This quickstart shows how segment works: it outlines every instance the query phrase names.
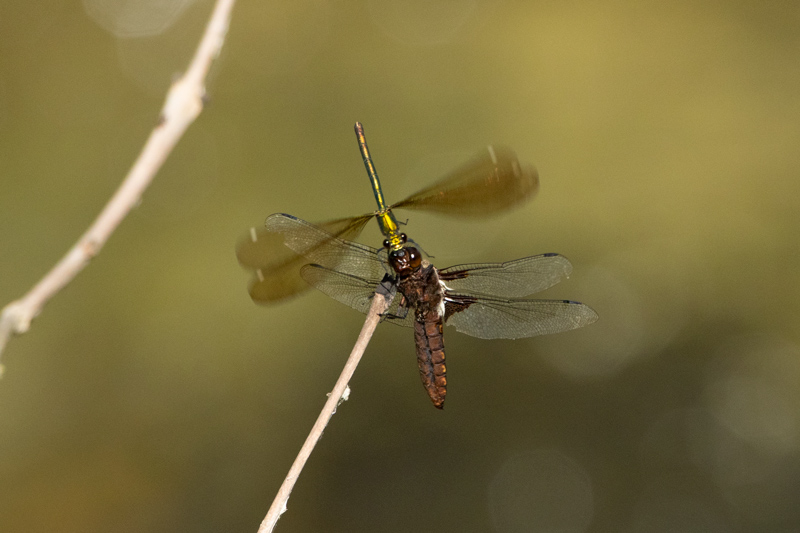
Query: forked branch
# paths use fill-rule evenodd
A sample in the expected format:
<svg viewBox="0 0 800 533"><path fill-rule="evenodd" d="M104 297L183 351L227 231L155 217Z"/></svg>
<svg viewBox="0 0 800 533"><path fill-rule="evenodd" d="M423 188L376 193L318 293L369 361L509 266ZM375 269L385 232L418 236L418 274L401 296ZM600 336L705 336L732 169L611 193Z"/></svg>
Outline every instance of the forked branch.
<svg viewBox="0 0 800 533"><path fill-rule="evenodd" d="M367 318L356 343L329 397L298 454L280 488L265 518L258 529L258 533L271 533L280 517L287 509L287 502L296 481L306 462L348 388L348 384L383 314L391 302L392 296L378 290L367 314Z"/></svg>
<svg viewBox="0 0 800 533"><path fill-rule="evenodd" d="M212 62L219 54L227 33L231 13L235 0L218 0L194 57L187 71L173 83L168 93L158 121L138 158L120 186L94 222L78 241L44 278L39 281L25 296L5 306L0 315L0 358L10 336L27 332L33 318L39 314L46 303L76 276L102 248L110 236L135 205L187 128L202 111L205 94L204 81Z"/></svg>

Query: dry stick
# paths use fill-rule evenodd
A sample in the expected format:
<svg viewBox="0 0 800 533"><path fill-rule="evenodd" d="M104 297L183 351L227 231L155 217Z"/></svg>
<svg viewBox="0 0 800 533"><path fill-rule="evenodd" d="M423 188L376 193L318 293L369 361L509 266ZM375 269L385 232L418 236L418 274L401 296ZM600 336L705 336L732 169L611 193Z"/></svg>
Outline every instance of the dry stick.
<svg viewBox="0 0 800 533"><path fill-rule="evenodd" d="M381 296L380 292L376 292L366 320L356 343L331 393L281 486L265 518L258 529L258 533L271 533L280 517L287 509L286 504L297 479L311 453L340 402L343 395L348 388L348 384L381 317L391 303L392 297Z"/></svg>
<svg viewBox="0 0 800 533"><path fill-rule="evenodd" d="M76 276L101 249L115 229L139 201L142 195L186 129L202 111L205 93L204 81L212 62L219 54L228 29L231 10L236 0L218 0L194 57L186 73L173 83L168 93L157 124L136 161L123 182L92 225L52 270L23 297L5 306L0 317L0 357L11 335L24 333L29 329L32 319L40 313L44 305Z"/></svg>

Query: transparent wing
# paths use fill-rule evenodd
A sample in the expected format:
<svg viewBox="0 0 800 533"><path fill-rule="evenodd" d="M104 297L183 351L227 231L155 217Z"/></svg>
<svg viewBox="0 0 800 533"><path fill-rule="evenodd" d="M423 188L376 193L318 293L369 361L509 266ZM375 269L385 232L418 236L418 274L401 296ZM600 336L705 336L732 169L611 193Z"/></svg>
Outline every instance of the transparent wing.
<svg viewBox="0 0 800 533"><path fill-rule="evenodd" d="M564 277L568 277L572 270L572 266L565 256L553 253L527 257L503 263L469 264L453 266L439 271L440 279L454 292L477 293L503 298L521 297L540 292L555 285Z"/></svg>
<svg viewBox="0 0 800 533"><path fill-rule="evenodd" d="M303 256L308 260L332 268L337 265L348 263L366 263L368 269L375 269L376 272L381 270L377 256L378 250L374 248L347 240L320 227L293 216L281 213L270 215L265 222L265 231L282 236L285 246L295 253ZM365 216L358 220L363 221L360 225L359 232L370 218Z"/></svg>
<svg viewBox="0 0 800 533"><path fill-rule="evenodd" d="M521 165L512 149L499 146L495 147L489 146L487 150L479 155L476 159L428 187L391 206L392 209L399 208L427 210L444 214L471 217L487 216L514 206L528 200L538 189L538 174L533 167Z"/></svg>
<svg viewBox="0 0 800 533"><path fill-rule="evenodd" d="M308 261L283 245L283 239L281 235L272 233L263 228L251 228L249 234L240 240L236 247L237 258L243 267L253 270L253 274L249 286L249 294L255 302L265 304L278 303L297 295L309 288L299 275L299 268Z"/></svg>
<svg viewBox="0 0 800 533"><path fill-rule="evenodd" d="M358 276L371 279L376 278L380 279L386 271L379 250L375 248L340 238L315 225L293 216L285 214L273 214L268 217L265 223L265 228L269 232L281 235L285 246L294 252L303 256L310 262L316 263L328 268L342 270ZM367 222L371 216L364 216Z"/></svg>
<svg viewBox="0 0 800 533"><path fill-rule="evenodd" d="M237 244L237 257L241 265L254 271L254 276L250 283L249 292L253 300L260 303L277 303L296 295L309 288L299 275L300 267L311 261L334 265L342 261L345 257L336 255L337 251L351 258L364 257L372 254L374 249L350 243L353 246L342 246L346 239L355 238L373 215L334 220L314 225L289 215L275 214L268 217L264 228L252 228L248 235ZM303 251L311 255L316 253L317 257L303 257ZM285 240L293 243L294 248L287 247Z"/></svg>
<svg viewBox="0 0 800 533"><path fill-rule="evenodd" d="M367 279L329 269L317 264L310 264L302 267L300 273L305 282L321 291L330 297L362 313L366 314L370 307L377 286L381 283L381 279ZM413 326L414 314L401 307L402 297L396 296L385 314L386 320L394 324L409 327Z"/></svg>
<svg viewBox="0 0 800 533"><path fill-rule="evenodd" d="M250 232L237 243L236 252L237 258L242 266L254 269L258 268L265 269L282 264L294 257L298 254L284 246L284 238L281 234L271 231L265 227L251 228ZM357 237L373 215L369 214L356 217L332 220L313 224L320 231L307 234L307 239L311 240L316 239L320 241L335 238L346 240L351 240ZM269 217L268 221L274 217L287 217L291 219L300 220L288 215L276 214Z"/></svg>
<svg viewBox="0 0 800 533"><path fill-rule="evenodd" d="M456 330L478 338L490 339L503 338L510 339L523 338L572 330L593 323L599 317L594 310L582 303L567 300L499 299L480 296L448 295L445 304L445 323L454 326Z"/></svg>

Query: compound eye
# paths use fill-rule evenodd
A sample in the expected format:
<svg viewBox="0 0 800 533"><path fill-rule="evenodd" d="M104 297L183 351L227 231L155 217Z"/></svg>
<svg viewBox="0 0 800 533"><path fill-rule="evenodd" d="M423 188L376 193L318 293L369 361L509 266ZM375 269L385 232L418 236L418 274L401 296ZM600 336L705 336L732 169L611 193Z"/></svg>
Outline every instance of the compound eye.
<svg viewBox="0 0 800 533"><path fill-rule="evenodd" d="M390 249L391 244L389 240L390 239L384 239L383 243L383 247L388 249L389 247Z"/></svg>
<svg viewBox="0 0 800 533"><path fill-rule="evenodd" d="M399 236L402 243L405 244L407 241L407 236L405 233L401 233Z"/></svg>
<svg viewBox="0 0 800 533"><path fill-rule="evenodd" d="M411 268L415 269L421 265L422 258L420 252L416 248L412 247L408 247L404 249L407 250L409 255L408 262Z"/></svg>

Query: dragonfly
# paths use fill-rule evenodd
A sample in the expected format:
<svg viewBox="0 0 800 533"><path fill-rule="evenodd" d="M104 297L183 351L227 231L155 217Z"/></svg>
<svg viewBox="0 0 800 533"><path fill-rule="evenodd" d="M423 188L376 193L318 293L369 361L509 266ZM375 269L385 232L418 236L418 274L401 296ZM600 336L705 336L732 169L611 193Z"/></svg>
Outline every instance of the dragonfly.
<svg viewBox="0 0 800 533"><path fill-rule="evenodd" d="M447 392L447 380L442 325L452 325L460 332L483 339L512 339L561 332L591 324L599 317L589 306L572 300L528 299L524 298L549 288L571 273L573 267L564 256L552 252L501 263L483 263L459 265L439 270L428 261L417 246L400 231L390 209L401 206L401 202L386 209L363 134L357 123L356 131L379 208L374 214L315 225L288 214L278 213L268 216L263 229L246 246L256 249L279 242L289 250L289 259L269 270L276 278L256 273L256 281L251 287L251 296L278 293L271 289L261 293L262 288L272 286L276 279L285 280L285 265L299 267L299 277L307 286L316 288L336 300L364 313L368 311L378 286L384 286L392 296L399 293L383 316L386 322L414 328L418 368L423 385L434 406L442 410ZM510 188L529 192L534 171L523 172L520 164L509 164L510 172L499 171L499 157L489 165L483 164L483 180L456 174L417 194L416 198L433 198L430 205L438 205L434 191L457 191L452 194L442 193L438 204L457 210L451 199L461 198L467 210L489 212L513 206L520 199L502 198ZM348 240L355 220L363 226L372 216L376 217L385 238L381 249ZM500 198L482 198L478 191L487 196L495 191ZM463 189L451 188L453 183L459 183ZM473 173L481 164L468 167ZM493 201L495 209L486 208Z"/></svg>

